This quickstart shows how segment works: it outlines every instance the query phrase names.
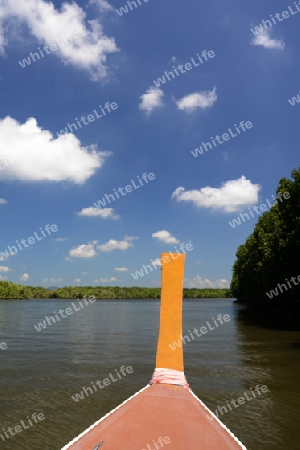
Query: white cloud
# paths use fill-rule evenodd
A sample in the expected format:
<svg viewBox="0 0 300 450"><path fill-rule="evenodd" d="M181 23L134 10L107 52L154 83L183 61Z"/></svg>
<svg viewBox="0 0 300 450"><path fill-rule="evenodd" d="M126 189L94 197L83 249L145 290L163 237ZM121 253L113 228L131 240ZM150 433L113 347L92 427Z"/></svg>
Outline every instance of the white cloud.
<svg viewBox="0 0 300 450"><path fill-rule="evenodd" d="M178 244L180 241L171 235L171 233L165 230L161 230L152 234L152 237L157 239L160 241L165 243L166 244Z"/></svg>
<svg viewBox="0 0 300 450"><path fill-rule="evenodd" d="M217 210L222 210L228 212L234 212L244 207L253 205L258 202L258 193L261 188L259 184L252 184L250 180L247 180L245 176L241 176L238 180L230 180L222 184L221 188L205 187L199 190L194 190L186 191L184 187L179 187L173 192L172 197L176 199L178 202L182 201L191 202L200 208L209 208Z"/></svg>
<svg viewBox="0 0 300 450"><path fill-rule="evenodd" d="M114 240L115 239L110 239L109 241L102 245L97 246L98 249L103 252L109 252L115 250L126 250L131 247L133 247L133 244L129 241L135 239L130 237L125 237L124 240L120 241Z"/></svg>
<svg viewBox="0 0 300 450"><path fill-rule="evenodd" d="M161 266L161 261L158 257L157 259L153 260L151 264L154 266Z"/></svg>
<svg viewBox="0 0 300 450"><path fill-rule="evenodd" d="M0 56L5 56L5 52L4 48L6 44L7 46L7 38L5 37L5 33L6 31L4 27L3 18L3 13L1 8L0 11Z"/></svg>
<svg viewBox="0 0 300 450"><path fill-rule="evenodd" d="M87 275L89 273L86 271L81 272L82 275Z"/></svg>
<svg viewBox="0 0 300 450"><path fill-rule="evenodd" d="M42 283L50 283L54 284L52 283L58 284L62 283L64 281L63 278L44 278L42 281Z"/></svg>
<svg viewBox="0 0 300 450"><path fill-rule="evenodd" d="M20 281L27 281L29 279L29 275L26 273L25 273L20 277Z"/></svg>
<svg viewBox="0 0 300 450"><path fill-rule="evenodd" d="M6 266L0 266L0 272L8 272L12 270L8 267Z"/></svg>
<svg viewBox="0 0 300 450"><path fill-rule="evenodd" d="M228 151L224 151L223 150L222 155L224 161L228 161L229 157L229 152Z"/></svg>
<svg viewBox="0 0 300 450"><path fill-rule="evenodd" d="M133 245L130 241L137 239L137 237L126 236L122 241L118 241L113 239L111 239L107 242L105 244L99 245L97 240L92 241L87 244L79 245L78 247L74 248L69 251L69 256L65 258L65 261L73 262L72 258L91 258L97 255L96 248L103 252L109 252L115 250L126 250L131 247L133 247Z"/></svg>
<svg viewBox="0 0 300 450"><path fill-rule="evenodd" d="M107 58L107 54L117 52L118 50L114 38L110 38L104 34L102 25L97 20L86 20L86 14L82 8L76 3L62 3L60 10L56 9L53 3L42 0L2 0L2 8L0 18L0 24L3 29L4 22L11 21L13 25L16 20L20 23L26 23L30 33L37 39L38 43L47 45L56 44L58 39L61 44L58 51L54 51L54 55L60 55L64 62L90 71L93 80L97 80L108 75ZM5 52L5 37L2 33L0 36L0 52L3 56ZM106 2L99 2L103 6Z"/></svg>
<svg viewBox="0 0 300 450"><path fill-rule="evenodd" d="M68 238L54 238L56 239L52 239L52 241L57 242L63 242L68 240Z"/></svg>
<svg viewBox="0 0 300 450"><path fill-rule="evenodd" d="M205 109L213 106L213 105L217 100L216 87L214 87L212 91L208 91L196 92L188 95L182 98L176 102L178 109L182 110L186 110L188 112L192 112L198 108Z"/></svg>
<svg viewBox="0 0 300 450"><path fill-rule="evenodd" d="M105 0L90 0L89 4L93 4L97 5L99 9L101 12L105 11L114 11L114 8Z"/></svg>
<svg viewBox="0 0 300 450"><path fill-rule="evenodd" d="M91 258L97 255L96 250L95 252L94 244L92 243L90 244L86 244L80 245L77 247L69 251L69 257L78 258Z"/></svg>
<svg viewBox="0 0 300 450"><path fill-rule="evenodd" d="M74 281L76 283L80 283L81 281L81 279L79 278L75 278Z"/></svg>
<svg viewBox="0 0 300 450"><path fill-rule="evenodd" d="M229 288L230 282L230 281L223 278L212 281L207 278L202 278L201 276L197 275L197 276L191 279L185 278L184 285L187 288L196 288L200 289L205 288Z"/></svg>
<svg viewBox="0 0 300 450"><path fill-rule="evenodd" d="M129 269L125 267L119 267L121 268L116 268L114 269L115 271L124 272L128 271Z"/></svg>
<svg viewBox="0 0 300 450"><path fill-rule="evenodd" d="M100 280L96 279L92 282L97 283L102 282L100 283L116 282L117 280L117 278L113 277L109 278L102 278L98 279Z"/></svg>
<svg viewBox="0 0 300 450"><path fill-rule="evenodd" d="M269 33L268 30L265 31L255 36L251 42L252 45L261 46L268 49L284 49L285 45L284 41L271 38Z"/></svg>
<svg viewBox="0 0 300 450"><path fill-rule="evenodd" d="M80 216L93 217L100 217L104 219L110 218L113 219L119 219L119 216L115 213L113 208L101 208L101 209L94 207L89 207L87 208L83 208L80 212L76 213Z"/></svg>
<svg viewBox="0 0 300 450"><path fill-rule="evenodd" d="M16 162L0 172L0 180L45 181L61 181L66 180L79 184L83 183L94 174L103 164L110 152L97 152L97 147L93 145L86 147L82 147L80 142L73 134L69 134L55 138L49 131L41 129L37 124L36 119L30 117L25 124L19 124L16 120L8 116L4 119L0 120L0 158L6 158L11 157L16 158Z"/></svg>
<svg viewBox="0 0 300 450"><path fill-rule="evenodd" d="M144 94L140 97L142 100L139 106L140 109L146 112L147 116L151 113L153 109L158 108L163 106L162 98L164 94L162 90L156 87L150 87L146 92L145 94Z"/></svg>
<svg viewBox="0 0 300 450"><path fill-rule="evenodd" d="M2 198L0 198L0 204L7 204L8 202L8 201Z"/></svg>

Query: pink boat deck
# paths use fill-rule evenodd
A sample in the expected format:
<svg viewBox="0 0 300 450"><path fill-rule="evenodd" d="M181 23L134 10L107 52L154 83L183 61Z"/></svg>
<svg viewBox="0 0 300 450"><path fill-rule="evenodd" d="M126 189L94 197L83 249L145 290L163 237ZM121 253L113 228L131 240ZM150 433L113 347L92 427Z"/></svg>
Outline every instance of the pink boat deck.
<svg viewBox="0 0 300 450"><path fill-rule="evenodd" d="M205 406L189 389L182 386L163 384L154 384L141 391L107 416L93 426L62 450L160 450L161 448L173 450L237 450L246 449L221 422L217 420ZM163 438L158 442L159 437Z"/></svg>

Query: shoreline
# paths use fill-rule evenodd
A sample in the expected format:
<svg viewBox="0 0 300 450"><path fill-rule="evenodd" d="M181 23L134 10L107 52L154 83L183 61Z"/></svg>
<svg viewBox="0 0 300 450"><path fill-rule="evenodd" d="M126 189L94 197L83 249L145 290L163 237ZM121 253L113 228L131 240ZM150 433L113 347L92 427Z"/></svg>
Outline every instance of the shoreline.
<svg viewBox="0 0 300 450"><path fill-rule="evenodd" d="M33 301L31 300L38 301L67 301L71 302L78 301L78 302L82 300L82 298L38 298L32 297L34 298L0 298L0 302L3 301L14 301L18 300L23 301ZM122 300L126 301L130 300L131 301L145 301L143 300L150 301L148 300L160 302L160 298L150 298L152 297L146 298L126 298L120 297L118 298L95 298L95 301L122 301ZM183 301L187 300L191 301L206 300L230 300L234 301L234 298L226 297L196 297L198 298L190 297L184 297Z"/></svg>
<svg viewBox="0 0 300 450"><path fill-rule="evenodd" d="M0 299L10 300L35 299L61 299L80 300L90 296L96 299L160 299L161 291L160 287L143 287L133 286L127 287L113 286L64 286L62 287L52 286L48 288L40 286L32 286L16 284L9 281L0 281ZM230 290L227 288L220 289L206 288L199 289L183 288L183 298L230 298Z"/></svg>

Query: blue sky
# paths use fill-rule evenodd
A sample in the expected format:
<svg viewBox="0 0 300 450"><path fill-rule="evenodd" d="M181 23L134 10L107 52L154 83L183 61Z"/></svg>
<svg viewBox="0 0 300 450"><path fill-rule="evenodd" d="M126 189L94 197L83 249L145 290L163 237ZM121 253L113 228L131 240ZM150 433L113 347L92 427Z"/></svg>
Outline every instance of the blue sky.
<svg viewBox="0 0 300 450"><path fill-rule="evenodd" d="M193 250L187 252L185 287L221 287L229 285L236 249L252 231L258 215L232 228L229 221L272 198L279 180L299 166L299 105L287 102L299 93L300 56L298 51L300 14L293 2L268 0L264 2L204 1L152 0L121 10L126 4L124 0L96 0L67 3L38 0L4 0L0 10L0 212L1 218L0 253L39 232L40 239L0 261L0 278L31 285L55 286L82 285L160 286L160 269L154 264L152 272L134 281L132 273L159 257L161 251L173 251L181 245L192 244ZM121 188L137 182L146 172L153 179L110 202L97 208L97 201ZM284 12L290 12L271 26L261 22ZM57 226L58 231L40 237L47 224ZM202 142L212 142L213 137L216 145L205 151ZM170 80L158 81L166 72L173 71ZM196 157L191 153L202 145L202 153ZM215 136L226 136L218 143ZM32 55L40 50L40 59Z"/></svg>

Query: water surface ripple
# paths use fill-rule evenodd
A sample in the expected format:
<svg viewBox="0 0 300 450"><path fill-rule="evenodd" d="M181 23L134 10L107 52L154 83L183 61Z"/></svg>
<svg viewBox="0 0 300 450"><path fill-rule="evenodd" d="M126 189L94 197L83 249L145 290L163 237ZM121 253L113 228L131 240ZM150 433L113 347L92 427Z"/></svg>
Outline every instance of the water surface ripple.
<svg viewBox="0 0 300 450"><path fill-rule="evenodd" d="M39 332L33 327L47 315L70 306L70 300L22 300L22 301L0 301L0 342L7 342L8 350L0 350L0 434L4 435L5 441L0 437L0 448L4 450L41 450L58 450L95 421L147 384L154 370L159 317L159 302L151 300L98 301ZM232 300L184 300L184 332L203 326L221 313L231 315L231 321L184 345L186 376L193 390L212 410L242 396L257 385L266 385L270 391L246 403L219 416L223 421L241 440L249 450L298 450L300 439L299 417L300 395L300 336L298 332L268 330L256 327L242 320L239 315L239 307L233 304ZM133 367L134 372L75 403L71 396L94 383L116 373L122 365ZM3 431L18 426L35 412L44 414L46 419L6 439Z"/></svg>

